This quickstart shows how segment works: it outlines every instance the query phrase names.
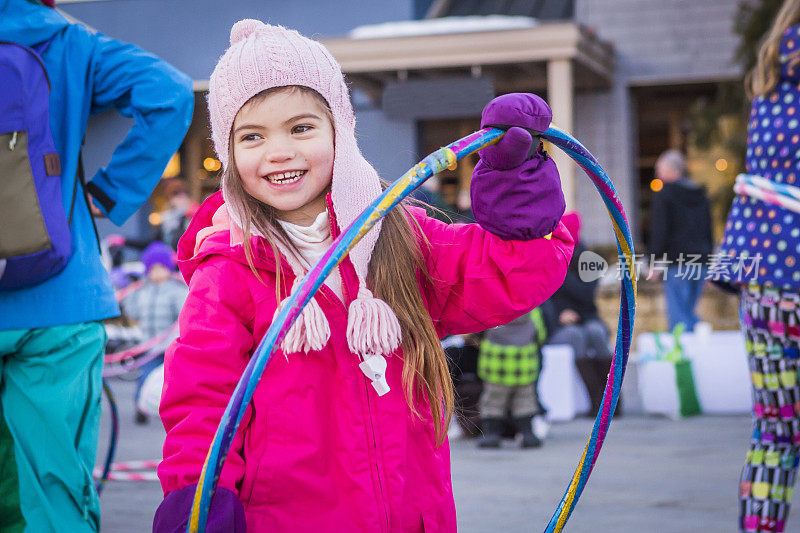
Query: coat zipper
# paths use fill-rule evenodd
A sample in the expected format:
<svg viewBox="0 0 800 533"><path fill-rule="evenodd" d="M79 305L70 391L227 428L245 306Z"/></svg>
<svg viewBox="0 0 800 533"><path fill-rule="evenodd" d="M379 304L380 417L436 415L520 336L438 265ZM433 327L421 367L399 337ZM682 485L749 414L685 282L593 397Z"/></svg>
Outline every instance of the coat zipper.
<svg viewBox="0 0 800 533"><path fill-rule="evenodd" d="M364 390L369 414L369 442L374 459L375 474L378 482L378 504L379 512L382 516L385 527L385 531L389 531L389 514L386 497L384 492L377 446L377 440L373 413L372 402L370 398L370 391L369 380L362 373ZM327 285L323 284L319 290L338 304L347 316L347 308L344 303ZM343 275L342 280L343 292L347 290Z"/></svg>
<svg viewBox="0 0 800 533"><path fill-rule="evenodd" d="M379 511L382 515L384 530L389 532L389 513L386 495L384 491L377 444L377 439L375 427L372 403L370 396L370 386L368 378L362 374L364 390L368 409L369 423L369 427L371 434L371 438L370 443L374 459L375 470L378 486L378 505ZM330 194L326 197L326 205L328 210L330 230L333 239L337 238L339 233L338 228L335 222L335 214L333 210L332 201ZM345 278L340 268L340 276L342 281L343 295L351 296ZM347 315L347 308L344 303L337 296L335 299L340 302ZM332 290L323 284L321 288L328 291L335 297ZM357 296L358 288L355 292Z"/></svg>
<svg viewBox="0 0 800 533"><path fill-rule="evenodd" d="M377 440L375 428L372 404L370 397L370 388L367 377L364 375L364 388L368 407L371 435L372 438L370 442L374 456L376 478L377 476L379 499L379 507L382 512L385 529L385 531L389 531L389 513L387 500L383 486L379 456L378 458Z"/></svg>

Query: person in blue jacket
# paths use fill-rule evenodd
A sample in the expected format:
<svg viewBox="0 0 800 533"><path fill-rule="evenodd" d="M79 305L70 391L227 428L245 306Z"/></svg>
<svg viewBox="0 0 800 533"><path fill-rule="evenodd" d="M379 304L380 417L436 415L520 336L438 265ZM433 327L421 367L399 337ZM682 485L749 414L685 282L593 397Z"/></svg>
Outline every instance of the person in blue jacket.
<svg viewBox="0 0 800 533"><path fill-rule="evenodd" d="M746 172L755 178L755 186L744 188L738 183L734 190L738 192L728 217L722 242L711 274L736 289L740 296L740 320L746 343L753 389L753 431L739 486L739 527L741 531L787 531L786 522L800 459L800 387L798 383L800 347L800 212L796 204L769 191L776 188L786 190L795 197L800 197L800 24L800 1L786 0L765 38L755 66L748 75L746 86L752 99L748 128L746 155Z"/></svg>
<svg viewBox="0 0 800 533"><path fill-rule="evenodd" d="M78 201L71 224L73 255L61 273L33 287L0 293L0 477L5 481L0 499L0 531L54 531L87 532L100 530L100 507L92 476L96 452L101 408L101 376L106 335L101 321L120 314L109 277L101 263L89 204ZM61 163L64 208L72 197L81 146L89 116L112 108L136 121L107 164L90 179L87 188L95 208L119 226L147 199L171 156L179 147L192 118L193 98L191 79L154 55L71 22L53 8L53 0L0 0L0 40L31 46L50 41L42 57L50 82L50 126Z"/></svg>

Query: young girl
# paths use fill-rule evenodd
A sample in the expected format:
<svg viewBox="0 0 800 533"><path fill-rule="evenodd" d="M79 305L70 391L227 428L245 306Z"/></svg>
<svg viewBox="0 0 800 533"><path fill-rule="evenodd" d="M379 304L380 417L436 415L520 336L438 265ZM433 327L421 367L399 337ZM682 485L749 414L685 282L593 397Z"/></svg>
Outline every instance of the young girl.
<svg viewBox="0 0 800 533"><path fill-rule="evenodd" d="M732 205L719 253L720 259L715 271L735 284L740 296L740 319L746 342L752 380L754 405L753 432L740 483L740 531L784 531L800 456L800 388L798 382L800 335L800 272L796 264L800 256L800 213L775 204L771 194L763 198L757 191L736 188L741 192ZM760 176L765 182L790 187L798 195L800 156L798 152L797 109L800 95L800 1L786 0L764 41L755 66L747 78L748 94L753 97L748 132L746 167L748 174ZM741 262L745 269L733 267Z"/></svg>
<svg viewBox="0 0 800 533"><path fill-rule="evenodd" d="M302 313L265 372L233 442L210 510L208 531L292 531L456 531L446 430L453 406L452 385L439 339L446 334L474 332L506 323L543 302L562 283L574 243L559 221L565 207L557 171L534 136L549 126L551 111L538 96L515 94L494 100L483 113L483 124L513 126L499 144L483 151L471 185L477 225L445 225L416 208L397 208L359 242ZM379 177L356 148L354 115L340 68L325 47L290 30L244 19L233 26L230 46L212 73L208 97L214 146L224 166L221 191L204 202L179 244L180 267L191 289L180 318L180 338L167 350L161 414L167 433L159 476L166 496L154 519L154 531L183 531L206 453L229 398L247 362L286 296L335 239L381 191ZM371 369L383 367L383 376L373 380Z"/></svg>

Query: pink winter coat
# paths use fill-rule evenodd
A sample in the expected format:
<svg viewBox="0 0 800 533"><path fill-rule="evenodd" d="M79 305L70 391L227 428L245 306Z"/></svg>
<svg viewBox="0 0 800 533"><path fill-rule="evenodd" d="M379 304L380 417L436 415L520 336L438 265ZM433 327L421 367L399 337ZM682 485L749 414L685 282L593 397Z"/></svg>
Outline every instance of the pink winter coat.
<svg viewBox="0 0 800 533"><path fill-rule="evenodd" d="M437 448L428 404L421 399L422 420L411 413L402 393L402 352L389 358L386 376L392 391L379 398L358 365L358 357L348 349L346 338L346 306L357 291L357 279L352 264L346 259L340 267L346 302L341 301L324 285L317 297L329 321L332 333L328 344L321 352L273 356L247 409L218 483L237 493L245 508L248 532L455 532L456 524L448 442ZM270 324L276 310L275 261L268 246L259 246L254 261L266 283L259 282L248 267L242 245L231 246L227 229L207 234L198 247L197 236L223 202L220 192L205 201L179 244L180 268L191 290L180 316L180 336L166 352L164 387L160 412L167 434L158 473L165 494L197 482L210 443L230 396L252 352ZM505 243L476 225L448 225L426 216L422 209L410 209L432 246L425 258L434 287L422 291L424 300L440 336L479 331L506 323L543 302L562 284L573 249L573 239L560 223L549 239ZM294 278L290 267L283 261L282 274L287 290ZM332 220L334 238L339 231Z"/></svg>

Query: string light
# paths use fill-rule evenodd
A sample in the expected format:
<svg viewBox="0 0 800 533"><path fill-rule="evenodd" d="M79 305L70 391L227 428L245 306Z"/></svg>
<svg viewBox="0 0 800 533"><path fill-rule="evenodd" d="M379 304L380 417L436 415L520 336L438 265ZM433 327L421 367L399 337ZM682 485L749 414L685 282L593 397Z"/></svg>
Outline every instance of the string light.
<svg viewBox="0 0 800 533"><path fill-rule="evenodd" d="M178 176L181 172L180 157L178 153L174 153L170 159L161 177L167 179Z"/></svg>
<svg viewBox="0 0 800 533"><path fill-rule="evenodd" d="M210 157L204 158L203 165L204 169L209 172L215 172L221 169L221 162L217 159Z"/></svg>
<svg viewBox="0 0 800 533"><path fill-rule="evenodd" d="M663 183L661 179L657 178L654 178L650 183L650 189L654 192L658 192L662 190L663 188Z"/></svg>

